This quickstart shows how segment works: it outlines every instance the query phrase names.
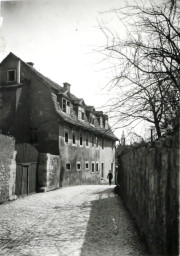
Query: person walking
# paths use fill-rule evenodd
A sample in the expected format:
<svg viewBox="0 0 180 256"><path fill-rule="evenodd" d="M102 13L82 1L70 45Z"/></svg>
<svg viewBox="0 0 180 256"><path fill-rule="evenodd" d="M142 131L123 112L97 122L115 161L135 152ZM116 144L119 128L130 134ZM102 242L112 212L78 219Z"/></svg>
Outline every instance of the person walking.
<svg viewBox="0 0 180 256"><path fill-rule="evenodd" d="M109 172L107 176L107 177L109 180L109 185L111 185L111 181L113 177L113 175L110 169Z"/></svg>

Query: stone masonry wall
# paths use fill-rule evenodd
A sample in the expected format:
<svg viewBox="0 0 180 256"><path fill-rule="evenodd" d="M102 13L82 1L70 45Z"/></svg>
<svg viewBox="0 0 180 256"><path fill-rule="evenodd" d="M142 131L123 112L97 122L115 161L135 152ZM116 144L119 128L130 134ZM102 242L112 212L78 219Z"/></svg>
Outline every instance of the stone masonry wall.
<svg viewBox="0 0 180 256"><path fill-rule="evenodd" d="M0 203L2 203L8 200L14 199L15 197L15 187L16 167L16 163L15 158L16 154L15 147L15 140L11 137L5 136L1 134L0 135Z"/></svg>
<svg viewBox="0 0 180 256"><path fill-rule="evenodd" d="M44 192L56 189L60 187L60 167L59 156L55 155L52 155L48 153L40 153L39 157L38 174L38 191L40 192Z"/></svg>
<svg viewBox="0 0 180 256"><path fill-rule="evenodd" d="M178 250L178 210L179 162L179 134L175 134L173 137L169 137L144 146L139 148L135 147L124 148L118 156L117 189L118 193L121 195L139 230L142 237L144 237L150 250L153 255L179 255Z"/></svg>

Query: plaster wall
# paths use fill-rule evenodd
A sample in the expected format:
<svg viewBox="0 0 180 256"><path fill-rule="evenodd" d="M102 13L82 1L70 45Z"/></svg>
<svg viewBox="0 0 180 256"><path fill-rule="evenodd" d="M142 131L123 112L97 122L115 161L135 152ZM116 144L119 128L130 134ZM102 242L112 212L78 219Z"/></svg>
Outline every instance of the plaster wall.
<svg viewBox="0 0 180 256"><path fill-rule="evenodd" d="M49 154L45 153L40 153L39 157L38 172L37 178L38 182L38 191L41 192L45 192L50 191L56 189L60 187L60 165L59 156Z"/></svg>
<svg viewBox="0 0 180 256"><path fill-rule="evenodd" d="M29 86L29 96L30 100L29 105L29 128L37 128L38 132L38 142L33 145L41 152L46 153L50 153L55 155L59 155L58 146L58 119L55 112L50 89L42 82L44 81L40 79L32 73L28 71L26 67L22 65L21 71L22 77L26 77L30 81Z"/></svg>
<svg viewBox="0 0 180 256"><path fill-rule="evenodd" d="M102 138L98 135L98 148L96 145L94 139L94 145L92 145L92 136L96 135L77 129L76 130L72 127L67 125L59 125L59 147L61 166L61 186L73 185L86 184L99 184L102 182L107 182L107 174L111 168L111 163L113 163L113 170L114 168L114 160L115 162L114 153L114 147L112 151L112 144L110 140L109 141L104 139L104 149L102 149ZM73 144L72 135L72 131L75 131L76 137L76 141L75 145ZM69 136L68 143L65 142L65 131L68 131ZM101 179L102 175L102 163L104 163L104 179ZM80 145L80 133L82 133L82 145ZM78 171L77 167L77 163L80 163L81 167ZM86 137L88 133L88 147L86 144ZM70 170L65 166L70 163ZM94 164L94 172L92 172L92 164ZM86 164L88 164L88 168L86 168ZM96 165L96 164L98 164L98 169Z"/></svg>

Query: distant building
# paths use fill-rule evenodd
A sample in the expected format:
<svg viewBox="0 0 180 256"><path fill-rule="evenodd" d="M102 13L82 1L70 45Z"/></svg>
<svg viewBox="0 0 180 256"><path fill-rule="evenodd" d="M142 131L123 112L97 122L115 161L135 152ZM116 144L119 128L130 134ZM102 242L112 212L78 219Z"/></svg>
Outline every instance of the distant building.
<svg viewBox="0 0 180 256"><path fill-rule="evenodd" d="M101 111L96 111L93 106L87 106L83 99L79 99L71 93L70 84L66 83L62 87L41 74L34 68L31 62L26 63L12 53L11 53L0 63L0 129L2 134L14 136L17 143L28 143L32 145L41 153L49 153L55 155L59 155L60 161L60 180L62 185L89 184L96 184L107 181L107 175L110 169L114 172L115 166L115 141L118 140L111 130L108 121L108 116L103 114Z"/></svg>

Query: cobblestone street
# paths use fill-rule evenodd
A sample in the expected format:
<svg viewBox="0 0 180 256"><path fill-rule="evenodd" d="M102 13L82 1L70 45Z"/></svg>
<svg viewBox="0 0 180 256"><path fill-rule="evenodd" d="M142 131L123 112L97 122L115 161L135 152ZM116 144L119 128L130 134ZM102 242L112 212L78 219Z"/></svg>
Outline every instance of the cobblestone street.
<svg viewBox="0 0 180 256"><path fill-rule="evenodd" d="M102 185L90 185L88 186L81 186L67 187L47 193L34 194L0 206L0 255L21 256L63 256L67 255L72 256L122 256L131 255L135 256L148 255L145 251L145 249L138 236L132 222L119 197L113 193L114 186Z"/></svg>

